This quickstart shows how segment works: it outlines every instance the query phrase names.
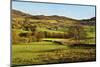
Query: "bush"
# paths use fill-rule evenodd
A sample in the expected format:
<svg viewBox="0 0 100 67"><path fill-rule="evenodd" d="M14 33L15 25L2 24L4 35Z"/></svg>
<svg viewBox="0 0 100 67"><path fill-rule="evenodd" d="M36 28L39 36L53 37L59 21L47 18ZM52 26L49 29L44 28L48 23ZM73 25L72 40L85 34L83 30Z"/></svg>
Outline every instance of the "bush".
<svg viewBox="0 0 100 67"><path fill-rule="evenodd" d="M19 38L20 38L18 34L17 35L16 31L12 30L12 43L18 43Z"/></svg>

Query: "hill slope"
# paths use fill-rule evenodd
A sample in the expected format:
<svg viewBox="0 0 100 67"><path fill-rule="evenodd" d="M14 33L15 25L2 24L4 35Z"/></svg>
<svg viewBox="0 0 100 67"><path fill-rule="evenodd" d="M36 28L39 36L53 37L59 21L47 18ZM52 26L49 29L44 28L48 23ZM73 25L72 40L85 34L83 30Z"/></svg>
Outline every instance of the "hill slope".
<svg viewBox="0 0 100 67"><path fill-rule="evenodd" d="M13 29L24 29L26 25L27 27L30 26L38 26L36 27L45 29L56 30L64 30L64 27L66 30L66 28L75 24L75 23L79 23L77 22L79 21L74 19L61 16L57 16L55 15L51 16L37 15L35 16L27 14L17 10L12 10L12 22L13 24L12 25Z"/></svg>
<svg viewBox="0 0 100 67"><path fill-rule="evenodd" d="M81 23L81 24L85 25L89 25L94 26L96 25L96 17L93 17L89 19L85 19L80 21Z"/></svg>

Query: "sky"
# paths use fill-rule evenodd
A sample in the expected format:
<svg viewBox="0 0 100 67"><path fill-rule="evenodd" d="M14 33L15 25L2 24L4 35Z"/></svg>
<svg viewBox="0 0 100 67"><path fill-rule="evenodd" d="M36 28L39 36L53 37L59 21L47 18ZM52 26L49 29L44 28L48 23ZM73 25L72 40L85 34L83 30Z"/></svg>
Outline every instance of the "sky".
<svg viewBox="0 0 100 67"><path fill-rule="evenodd" d="M95 6L86 6L80 5L82 6L78 5L73 5L65 4L67 5L63 4L57 4L43 3L29 2L23 2L13 1L12 4L12 9L18 10L32 15L43 15L48 16L55 15L69 17L75 19L88 19L92 17L95 17Z"/></svg>

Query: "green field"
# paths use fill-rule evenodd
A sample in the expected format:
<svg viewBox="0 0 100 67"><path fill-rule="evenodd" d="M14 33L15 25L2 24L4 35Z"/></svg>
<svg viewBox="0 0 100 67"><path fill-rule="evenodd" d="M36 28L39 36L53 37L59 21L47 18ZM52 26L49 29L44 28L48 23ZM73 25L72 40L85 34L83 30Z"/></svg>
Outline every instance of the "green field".
<svg viewBox="0 0 100 67"><path fill-rule="evenodd" d="M35 43L23 44L13 44L12 47L12 61L13 63L11 64L16 65L20 65L35 64L33 65L37 64L41 64L56 63L71 62L87 61L95 61L95 47L83 47L85 48L81 47L76 46L78 47L76 47L66 46L51 42L33 42Z"/></svg>
<svg viewBox="0 0 100 67"><path fill-rule="evenodd" d="M81 62L90 61L95 61L96 59L96 51L95 46L88 46L89 44L94 45L95 45L95 27L91 26L85 26L84 28L87 32L86 31L87 35L87 39L80 40L80 45L74 46L72 45L77 41L72 39L74 38L68 38L70 39L64 38L66 39L62 38L40 38L42 39L38 42L32 42L26 43L28 42L24 43L20 42L18 43L14 43L12 46L12 64L13 66L16 65L14 66L19 65L26 65L30 64L28 65L32 64L35 65L40 64L44 64L59 63L79 62L83 61ZM48 30L44 28L38 28L37 31L42 31L42 32L44 31L52 33L63 33L61 34L65 33L61 31L56 31ZM31 31L27 31L14 29L12 30L15 31L17 34L21 33L25 33L30 32L31 34ZM87 44L87 46L79 46L82 44ZM65 42L65 44L63 44L61 43Z"/></svg>

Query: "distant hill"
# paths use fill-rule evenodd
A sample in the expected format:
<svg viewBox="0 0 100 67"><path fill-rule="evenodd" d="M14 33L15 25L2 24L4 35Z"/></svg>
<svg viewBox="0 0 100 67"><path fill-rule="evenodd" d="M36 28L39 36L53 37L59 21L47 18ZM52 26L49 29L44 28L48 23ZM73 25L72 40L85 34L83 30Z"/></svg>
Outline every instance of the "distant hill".
<svg viewBox="0 0 100 67"><path fill-rule="evenodd" d="M21 17L32 16L32 15L27 14L18 10L12 10L12 14L13 18Z"/></svg>
<svg viewBox="0 0 100 67"><path fill-rule="evenodd" d="M81 24L86 25L92 25L92 26L96 25L96 17L93 17L89 19L80 20Z"/></svg>
<svg viewBox="0 0 100 67"><path fill-rule="evenodd" d="M55 29L59 30L63 31L61 30L66 30L68 27L73 26L77 23L83 25L93 25L91 26L95 25L96 20L95 22L96 17L95 19L95 17L88 19L80 20L74 19L67 17L54 15L50 16L38 15L32 15L22 12L18 10L14 10L13 8L12 13L12 27L15 29L24 29L26 27L32 26L36 26L41 29L44 30L50 29L55 30Z"/></svg>
<svg viewBox="0 0 100 67"><path fill-rule="evenodd" d="M12 17L13 23L12 21L13 25L13 28L21 28L25 27L25 25L29 24L30 25L34 25L40 28L46 28L47 30L47 28L51 29L52 27L52 29L60 27L58 28L67 28L68 26L75 25L73 24L78 22L78 20L66 17L62 16L59 16L55 15L51 16L37 15L32 15L16 10L12 10Z"/></svg>
<svg viewBox="0 0 100 67"><path fill-rule="evenodd" d="M54 15L50 16L38 15L31 15L17 10L14 10L13 8L12 12L12 16L15 17L28 17L29 18L41 20L41 19L44 20L75 20L78 21L75 19L69 18L67 17Z"/></svg>

